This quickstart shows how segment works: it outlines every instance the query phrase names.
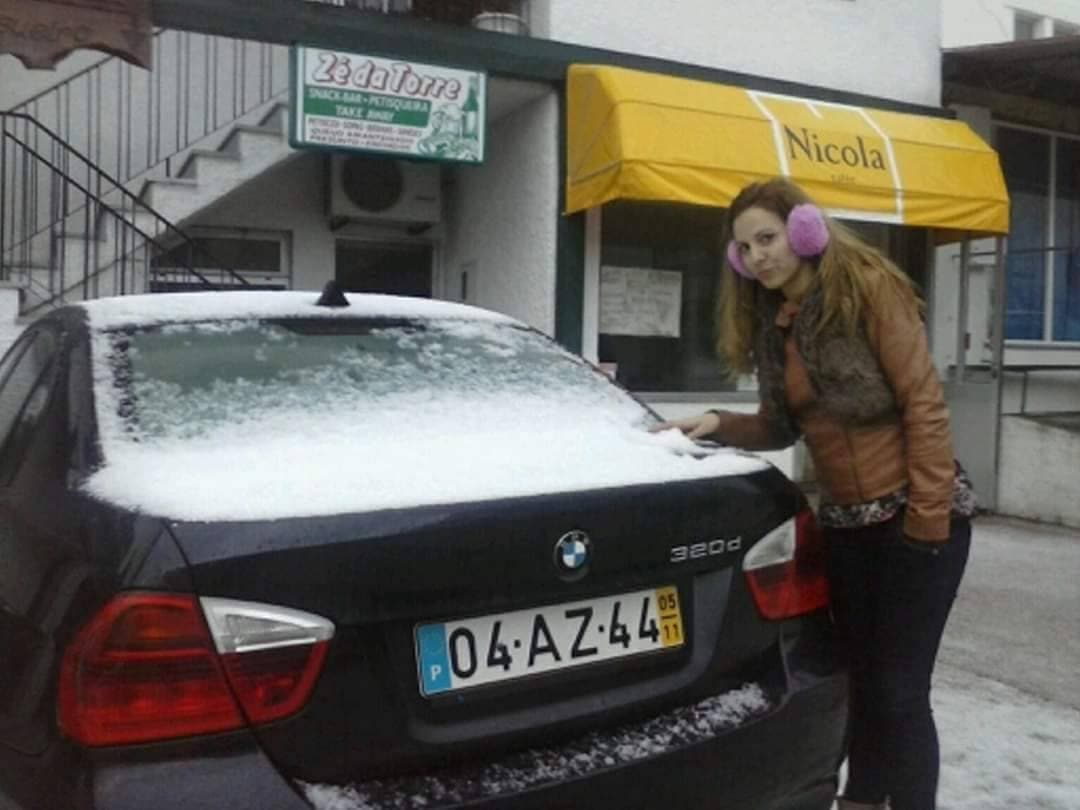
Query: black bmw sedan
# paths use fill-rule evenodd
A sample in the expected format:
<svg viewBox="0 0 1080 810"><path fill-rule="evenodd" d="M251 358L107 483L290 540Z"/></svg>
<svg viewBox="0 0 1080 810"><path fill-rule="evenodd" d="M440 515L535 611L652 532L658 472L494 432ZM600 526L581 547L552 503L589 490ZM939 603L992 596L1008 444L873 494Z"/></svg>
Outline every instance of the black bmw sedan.
<svg viewBox="0 0 1080 810"><path fill-rule="evenodd" d="M846 685L830 632L820 536L802 495L781 473L753 456L691 441L674 431L651 433L656 415L585 362L510 318L455 304L372 295L329 302L315 294L235 292L109 298L57 310L29 326L0 363L0 807L4 810L274 810L396 808L738 808L742 810L828 810L845 737Z"/></svg>

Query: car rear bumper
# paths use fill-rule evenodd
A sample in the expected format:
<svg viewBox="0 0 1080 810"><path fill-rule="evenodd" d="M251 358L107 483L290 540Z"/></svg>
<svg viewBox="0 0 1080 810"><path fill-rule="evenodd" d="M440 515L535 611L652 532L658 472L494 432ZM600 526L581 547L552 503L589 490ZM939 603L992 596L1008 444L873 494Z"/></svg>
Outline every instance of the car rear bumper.
<svg viewBox="0 0 1080 810"><path fill-rule="evenodd" d="M659 808L753 808L757 810L828 810L834 797L847 716L847 687L844 672L836 671L823 676L800 672L789 676L789 690L780 702L738 719L729 726L702 733L701 719L673 712L613 736L594 734L558 750L540 749L481 766L433 775L346 787L305 785L303 789L316 808L351 807L504 808L515 810L552 810L583 807L652 810Z"/></svg>
<svg viewBox="0 0 1080 810"><path fill-rule="evenodd" d="M481 810L560 810L574 808L625 810L752 808L756 810L828 810L832 805L847 723L847 678L824 634L794 630L791 634L781 631L778 655L763 686L752 684L650 719L611 730L593 732L556 747L539 748L411 777L340 785L313 785L287 779L247 734L185 743L187 751L162 762L150 750L142 763L128 751L114 764L107 752L96 758L88 801L71 806L96 810L140 810L145 807L211 810L229 806L241 810L359 810L372 807L477 808Z"/></svg>
<svg viewBox="0 0 1080 810"><path fill-rule="evenodd" d="M369 783L348 787L291 785L258 750L205 752L192 758L99 768L89 806L97 810L142 810L147 807L216 810L222 807L267 810L306 810L310 808L416 807L527 810L558 810L583 808L628 810L753 808L757 810L826 810L831 807L846 720L847 677L838 672L821 677L798 673L791 680L801 685L787 693L783 701L738 723L690 743L665 745L663 728L670 715L643 724L645 732L656 735L656 754L629 755L629 761L595 767L596 754L582 740L559 751L564 763L578 772L569 778L536 759L539 780L516 781L512 766L486 765L478 783L476 771L438 777L428 775L377 787ZM455 783L468 785L472 794L455 801ZM308 802L296 790L307 794Z"/></svg>

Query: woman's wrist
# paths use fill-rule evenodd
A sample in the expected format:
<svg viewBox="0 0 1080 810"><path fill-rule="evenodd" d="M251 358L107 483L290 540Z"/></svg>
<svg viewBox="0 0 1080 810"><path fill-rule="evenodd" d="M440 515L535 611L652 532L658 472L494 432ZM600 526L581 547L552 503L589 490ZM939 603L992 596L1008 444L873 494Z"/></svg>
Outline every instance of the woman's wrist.
<svg viewBox="0 0 1080 810"><path fill-rule="evenodd" d="M720 409L708 409L705 414L713 414L716 418L716 424L712 431L708 434L709 436L720 437L722 427L726 416L728 412Z"/></svg>

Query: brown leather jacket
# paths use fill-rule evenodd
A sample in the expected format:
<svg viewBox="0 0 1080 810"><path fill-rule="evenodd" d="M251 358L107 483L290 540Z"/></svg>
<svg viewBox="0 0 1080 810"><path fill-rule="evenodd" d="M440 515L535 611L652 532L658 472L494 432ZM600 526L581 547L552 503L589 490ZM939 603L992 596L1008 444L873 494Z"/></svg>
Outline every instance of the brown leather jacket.
<svg viewBox="0 0 1080 810"><path fill-rule="evenodd" d="M860 504L908 487L909 494L903 529L912 538L931 541L947 539L955 473L948 415L940 382L929 355L925 330L917 312L906 304L891 284L882 279L875 287L857 335L816 335L814 327L820 314L821 292L812 292L799 308L775 298L763 301L764 317L755 354L762 399L758 414L722 413L716 436L722 442L754 451L789 446L801 432L810 451L823 491L836 504Z"/></svg>

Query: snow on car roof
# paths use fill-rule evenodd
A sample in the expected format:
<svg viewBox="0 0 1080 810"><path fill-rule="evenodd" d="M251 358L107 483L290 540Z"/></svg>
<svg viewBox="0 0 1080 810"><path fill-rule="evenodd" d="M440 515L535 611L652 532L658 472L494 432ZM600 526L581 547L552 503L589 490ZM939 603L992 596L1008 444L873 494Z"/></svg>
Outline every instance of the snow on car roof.
<svg viewBox="0 0 1080 810"><path fill-rule="evenodd" d="M513 318L490 311L452 302L377 294L345 294L351 306L336 308L315 305L321 292L271 291L216 291L210 292L163 293L97 299L77 304L87 312L91 326L96 329L109 329L127 326L149 325L166 322L187 322L224 319L311 317L371 317L445 319L462 319L513 324L518 323Z"/></svg>

